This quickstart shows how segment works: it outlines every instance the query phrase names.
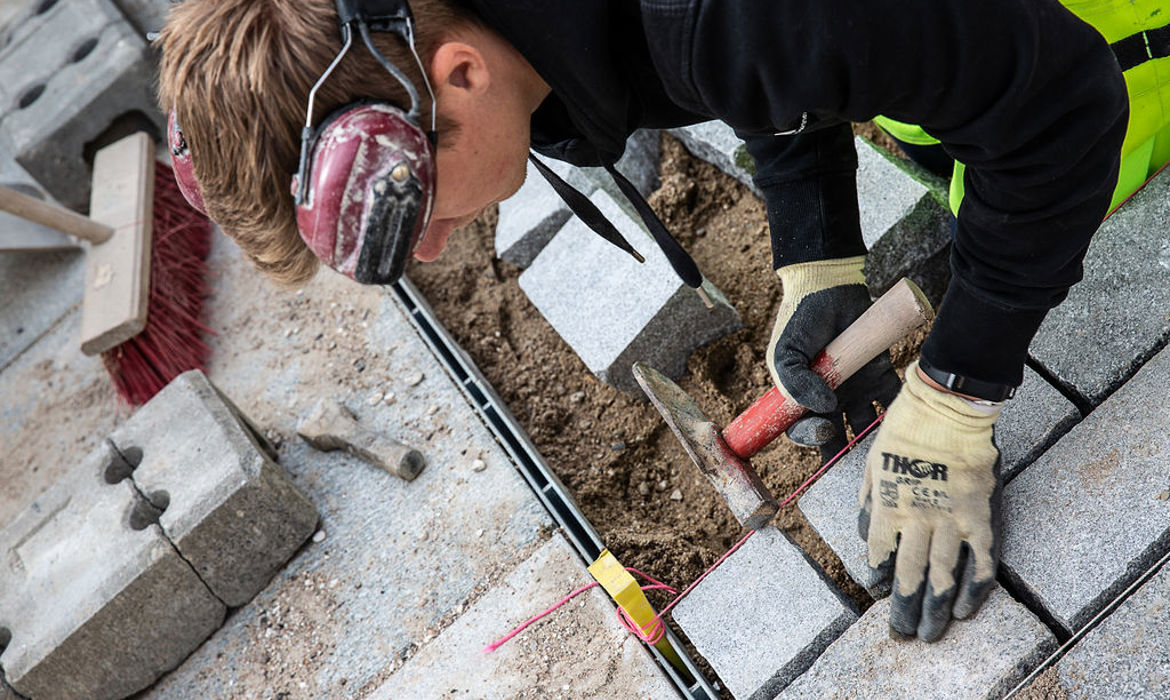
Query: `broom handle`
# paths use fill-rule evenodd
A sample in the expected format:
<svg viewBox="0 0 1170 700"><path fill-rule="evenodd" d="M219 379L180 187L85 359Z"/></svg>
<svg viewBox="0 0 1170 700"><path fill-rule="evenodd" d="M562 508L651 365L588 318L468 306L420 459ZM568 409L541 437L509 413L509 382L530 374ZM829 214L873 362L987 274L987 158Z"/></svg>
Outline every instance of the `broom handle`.
<svg viewBox="0 0 1170 700"><path fill-rule="evenodd" d="M5 212L96 244L104 242L112 236L114 229L60 206L46 202L4 186L0 185L0 212Z"/></svg>

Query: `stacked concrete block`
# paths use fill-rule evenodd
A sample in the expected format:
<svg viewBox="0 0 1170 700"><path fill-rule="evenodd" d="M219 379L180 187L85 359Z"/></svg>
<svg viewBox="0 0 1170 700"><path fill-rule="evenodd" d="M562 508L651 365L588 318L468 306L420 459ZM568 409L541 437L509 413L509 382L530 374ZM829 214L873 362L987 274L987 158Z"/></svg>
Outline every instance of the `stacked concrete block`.
<svg viewBox="0 0 1170 700"><path fill-rule="evenodd" d="M512 197L500 203L495 238L496 253L500 258L525 269L573 213L542 175L529 162L524 185ZM646 198L659 187L660 135L656 130L638 130L627 141L625 153L615 166ZM630 217L638 217L637 212L620 191L610 174L602 167L579 168L555 159L537 156L555 173L582 194L589 195L599 188L605 190Z"/></svg>
<svg viewBox="0 0 1170 700"><path fill-rule="evenodd" d="M265 451L262 439L198 369L180 375L110 436L120 452L139 463L132 476L137 487L153 501L161 499L169 504L158 521L163 531L212 591L229 606L239 606L251 599L314 531L318 518L316 509Z"/></svg>
<svg viewBox="0 0 1170 700"><path fill-rule="evenodd" d="M153 67L144 41L109 0L74 0L36 5L34 13L12 28L8 43L0 49L0 74L11 77L0 85L0 138L8 151L50 193L65 205L82 211L88 206L90 173L86 154L119 129L149 128L162 135L164 124L155 104Z"/></svg>
<svg viewBox="0 0 1170 700"><path fill-rule="evenodd" d="M812 665L819 655L858 618L853 605L833 585L816 565L781 531L771 526L756 531L753 537L706 578L672 611L674 620L737 698L770 698Z"/></svg>
<svg viewBox="0 0 1170 700"><path fill-rule="evenodd" d="M857 533L858 494L862 481L866 456L873 442L872 435L862 442L820 478L799 501L799 507L813 527L839 557L851 577L874 594L880 591L870 576L867 546ZM1069 430L1081 416L1074 406L1050 385L1030 370L1025 370L1025 378L1015 398L1008 402L996 425L996 443L1001 451L1003 479L1009 481L1018 474L1046 448Z"/></svg>
<svg viewBox="0 0 1170 700"><path fill-rule="evenodd" d="M1165 344L1170 334L1170 207L1170 173L1162 173L1106 220L1094 237L1084 262L1085 278L1071 290L1066 300L1048 315L1031 347L1031 356L1055 376L1095 405L1119 387L1147 357Z"/></svg>
<svg viewBox="0 0 1170 700"><path fill-rule="evenodd" d="M934 302L941 300L949 275L948 259L951 239L951 216L937 193L943 188L942 182L933 182L934 190L925 184L932 176L916 168L919 179L913 177L891 157L865 139L854 138L858 158L857 185L858 201L863 239L869 251L866 262L867 281L874 294L881 294L903 277L914 279Z"/></svg>
<svg viewBox="0 0 1170 700"><path fill-rule="evenodd" d="M704 287L715 306L708 310L698 295L680 281L654 240L603 191L598 191L590 198L647 260L643 265L596 234L576 218L568 222L519 278L519 286L543 315L597 377L631 394L641 395L630 369L635 361L642 361L677 379L685 371L686 357L696 348L742 327L739 315L720 292L707 282Z"/></svg>
<svg viewBox="0 0 1170 700"><path fill-rule="evenodd" d="M144 37L160 31L165 24L171 7L178 4L182 0L114 0L115 3L139 33Z"/></svg>
<svg viewBox="0 0 1170 700"><path fill-rule="evenodd" d="M1056 640L1045 626L1025 608L997 586L974 618L953 623L940 641L930 644L915 640L903 641L890 639L888 623L890 607L889 598L874 604L859 621L828 647L812 667L780 694L779 698L978 698L999 699L1056 648Z"/></svg>
<svg viewBox="0 0 1170 700"><path fill-rule="evenodd" d="M12 635L0 658L6 681L20 694L34 698L122 698L143 688L181 661L223 622L226 606L212 594L157 526L158 509L144 498L130 481L117 481L116 475L126 468L120 456L107 445L101 446L0 533L0 628Z"/></svg>
<svg viewBox="0 0 1170 700"><path fill-rule="evenodd" d="M1170 379L1170 351L1163 351L1146 364L1132 379L1007 486L1004 507L1005 528L1002 567L1019 594L1046 610L1053 620L1070 632L1079 628L1150 565L1170 549L1170 471L1166 468L1170 447L1170 405L1166 400L1166 386Z"/></svg>
<svg viewBox="0 0 1170 700"><path fill-rule="evenodd" d="M1170 568L1163 568L1155 577L1147 581L1127 600L1072 648L1056 665L1057 681L1065 697L1072 700L1104 698L1159 699L1170 697L1170 634L1167 627L1170 622Z"/></svg>

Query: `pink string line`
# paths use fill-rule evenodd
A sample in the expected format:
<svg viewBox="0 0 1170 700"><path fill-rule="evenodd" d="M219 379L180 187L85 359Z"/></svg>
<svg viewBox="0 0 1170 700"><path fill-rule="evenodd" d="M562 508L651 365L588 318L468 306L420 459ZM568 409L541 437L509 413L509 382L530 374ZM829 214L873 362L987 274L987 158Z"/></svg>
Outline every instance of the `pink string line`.
<svg viewBox="0 0 1170 700"><path fill-rule="evenodd" d="M642 591L665 590L676 597L645 625L638 625L619 605L617 612L621 624L629 631L647 644L656 644L664 637L666 629L663 617L702 581L748 541L756 530L751 530L680 593L670 586L632 567L626 567L626 570L650 581L652 585L642 586ZM783 509L837 462L883 420L884 412L863 430L841 450L789 495L778 507ZM526 621L498 640L484 647L480 653L491 653L536 622L557 610L578 595L600 584L596 581L575 590L547 609Z"/></svg>

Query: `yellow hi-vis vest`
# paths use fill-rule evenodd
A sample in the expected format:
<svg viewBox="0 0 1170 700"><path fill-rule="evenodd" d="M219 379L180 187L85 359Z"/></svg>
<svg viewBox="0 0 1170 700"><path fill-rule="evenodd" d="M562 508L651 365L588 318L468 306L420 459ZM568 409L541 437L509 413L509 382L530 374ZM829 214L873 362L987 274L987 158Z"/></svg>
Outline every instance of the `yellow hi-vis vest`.
<svg viewBox="0 0 1170 700"><path fill-rule="evenodd" d="M1065 7L1098 30L1115 49L1124 71L1130 109L1127 133L1122 148L1119 178L1109 210L1116 207L1140 187L1170 160L1170 57L1167 50L1170 45L1170 0L1061 0ZM920 127L879 116L873 121L895 138L914 145L930 145L940 143ZM950 205L953 213L957 213L964 193L964 165L956 161L950 186Z"/></svg>

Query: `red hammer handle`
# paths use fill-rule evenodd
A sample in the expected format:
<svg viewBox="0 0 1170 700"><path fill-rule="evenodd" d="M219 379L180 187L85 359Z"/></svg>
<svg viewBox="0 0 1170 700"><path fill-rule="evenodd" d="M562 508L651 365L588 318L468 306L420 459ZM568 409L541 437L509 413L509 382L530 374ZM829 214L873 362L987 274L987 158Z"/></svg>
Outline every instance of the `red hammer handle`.
<svg viewBox="0 0 1170 700"><path fill-rule="evenodd" d="M910 332L933 318L933 310L921 290L906 278L891 288L822 351L811 365L811 369L825 380L831 388L836 388L864 365ZM806 409L782 394L774 386L723 429L722 436L728 447L740 457L746 460L768 445L805 413Z"/></svg>

